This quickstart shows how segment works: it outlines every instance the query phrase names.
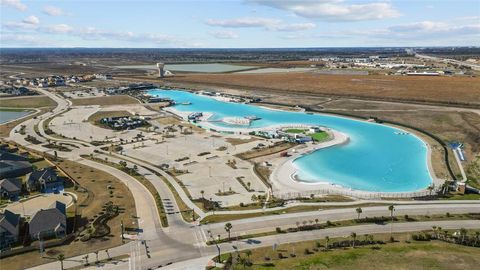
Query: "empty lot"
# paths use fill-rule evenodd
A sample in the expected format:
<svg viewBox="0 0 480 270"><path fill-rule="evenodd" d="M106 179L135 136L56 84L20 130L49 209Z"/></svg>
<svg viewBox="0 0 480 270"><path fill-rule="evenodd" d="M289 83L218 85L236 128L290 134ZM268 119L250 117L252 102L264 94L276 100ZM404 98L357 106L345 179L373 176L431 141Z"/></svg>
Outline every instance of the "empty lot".
<svg viewBox="0 0 480 270"><path fill-rule="evenodd" d="M230 87L254 90L271 90L296 93L350 97L368 98L388 100L403 100L423 102L436 102L452 104L464 104L480 106L480 79L476 77L455 77L397 76L375 75L324 75L312 73L283 73L281 74L187 74L169 78L167 81L225 87Z"/></svg>

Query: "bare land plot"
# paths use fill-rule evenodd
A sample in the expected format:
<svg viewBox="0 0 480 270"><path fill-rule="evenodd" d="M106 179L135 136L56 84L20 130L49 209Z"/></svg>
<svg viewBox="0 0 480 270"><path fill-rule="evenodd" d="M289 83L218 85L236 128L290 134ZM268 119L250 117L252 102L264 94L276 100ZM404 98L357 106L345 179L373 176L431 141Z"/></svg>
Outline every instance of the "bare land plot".
<svg viewBox="0 0 480 270"><path fill-rule="evenodd" d="M55 101L54 101L48 97L43 95L39 95L35 96L30 96L11 98L1 98L0 101L0 107L21 108L35 108L55 106L56 105Z"/></svg>
<svg viewBox="0 0 480 270"><path fill-rule="evenodd" d="M168 78L168 82L181 82L224 87L244 88L254 90L272 90L293 93L315 94L388 100L406 100L422 102L439 102L449 104L466 104L480 106L480 78L474 77L429 77L370 75L366 76L356 75L320 75L311 73L284 74L190 74Z"/></svg>
<svg viewBox="0 0 480 270"><path fill-rule="evenodd" d="M71 99L72 102L74 106L99 105L103 106L106 105L114 105L135 104L140 102L136 99L127 95L116 95L114 96L97 97L89 98L83 98Z"/></svg>

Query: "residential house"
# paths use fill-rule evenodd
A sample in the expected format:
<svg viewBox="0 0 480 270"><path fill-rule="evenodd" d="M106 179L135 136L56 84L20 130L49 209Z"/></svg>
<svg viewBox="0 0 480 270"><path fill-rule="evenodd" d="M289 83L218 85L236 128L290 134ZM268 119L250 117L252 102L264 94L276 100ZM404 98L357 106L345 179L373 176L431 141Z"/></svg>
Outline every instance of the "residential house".
<svg viewBox="0 0 480 270"><path fill-rule="evenodd" d="M20 179L12 178L6 178L8 179L4 179L0 180L0 198L4 199L8 199L13 201L18 199L22 189L22 183Z"/></svg>
<svg viewBox="0 0 480 270"><path fill-rule="evenodd" d="M0 249L3 250L10 247L15 244L18 240L20 223L20 215L12 212L6 209L3 213L0 213Z"/></svg>
<svg viewBox="0 0 480 270"><path fill-rule="evenodd" d="M7 178L12 178L21 176L29 173L32 171L32 167L27 158L15 154L0 150L0 179Z"/></svg>
<svg viewBox="0 0 480 270"><path fill-rule="evenodd" d="M66 210L66 205L56 200L48 209L42 209L33 215L29 224L29 232L31 239L36 240L40 239L42 240L50 238L62 238L66 235L67 231Z"/></svg>
<svg viewBox="0 0 480 270"><path fill-rule="evenodd" d="M52 168L45 168L41 170L36 170L30 173L26 182L26 186L28 191L32 191L51 192L57 190L63 189L63 179L60 177L58 177L56 171Z"/></svg>

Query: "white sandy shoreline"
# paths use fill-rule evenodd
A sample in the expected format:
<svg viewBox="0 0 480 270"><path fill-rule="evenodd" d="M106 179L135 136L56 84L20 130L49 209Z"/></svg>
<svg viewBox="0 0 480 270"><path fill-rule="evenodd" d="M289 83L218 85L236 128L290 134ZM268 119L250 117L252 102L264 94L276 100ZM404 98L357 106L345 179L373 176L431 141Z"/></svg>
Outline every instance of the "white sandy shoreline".
<svg viewBox="0 0 480 270"><path fill-rule="evenodd" d="M383 192L356 190L336 184L331 183L327 180L316 182L303 181L300 179L296 179L296 173L299 169L294 165L293 161L301 156L323 148L348 143L349 138L346 134L328 128L328 131L333 135L333 139L315 145L311 145L302 151L295 154L280 165L276 167L271 176L271 180L275 191L282 193L289 192L305 192L312 191L312 189L323 190L327 189L335 193L349 192L359 194L364 197L374 194L378 195L380 194L385 197L394 197L398 196L405 197L419 196L426 195L427 188L409 192ZM215 122L208 122L213 115L212 113L205 113L201 120L197 125L205 129L214 131L241 134L247 134L253 131L268 131L285 128L306 128L310 125L297 124L293 123L289 124L273 125L265 127L228 127L215 125ZM427 148L427 156L426 161L433 183L437 187L444 181L435 177L432 168L430 155L431 151L430 146L417 136L415 136L425 144ZM180 111L173 107L168 107L163 109L188 121L188 115L193 112L187 111ZM406 132L398 127L389 126L400 132ZM265 109L283 111L279 109L259 106ZM224 102L229 102L226 100L220 100ZM355 119L357 122L362 120Z"/></svg>

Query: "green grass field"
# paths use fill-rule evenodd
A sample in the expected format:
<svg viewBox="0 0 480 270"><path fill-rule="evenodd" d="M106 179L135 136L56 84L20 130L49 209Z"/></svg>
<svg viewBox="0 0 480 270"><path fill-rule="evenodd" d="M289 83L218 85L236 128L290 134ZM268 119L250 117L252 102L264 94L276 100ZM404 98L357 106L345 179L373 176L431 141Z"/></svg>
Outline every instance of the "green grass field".
<svg viewBox="0 0 480 270"><path fill-rule="evenodd" d="M286 129L285 132L290 133L298 134L299 133L305 133L306 130L304 129L297 129L294 128L290 129Z"/></svg>
<svg viewBox="0 0 480 270"><path fill-rule="evenodd" d="M0 107L21 108L35 108L44 107L55 106L56 102L49 98L49 97L41 95L36 95L38 96L33 96L14 98L4 98L0 100Z"/></svg>
<svg viewBox="0 0 480 270"><path fill-rule="evenodd" d="M378 245L378 249L374 249L370 246L314 252L315 245L315 241L311 241L286 245L280 245L274 253L271 247L265 248L254 249L250 256L253 266L245 266L238 264L231 269L300 269L304 270L315 269L425 269L474 269L480 264L480 249L437 241L421 242L419 241L405 242L410 239L408 234L401 235L395 235L395 239L399 239L400 241L383 245ZM266 256L271 258L269 266L264 265ZM277 255L280 252L289 258L279 259ZM386 235L375 235L375 239L381 239L387 237ZM307 247L312 254L305 254L304 251ZM289 254L294 252L296 257L289 257ZM324 240L319 241L322 245L326 244ZM242 257L247 256L242 251ZM359 235L359 239L363 238Z"/></svg>
<svg viewBox="0 0 480 270"><path fill-rule="evenodd" d="M329 138L329 136L327 132L316 132L318 133L308 134L314 139L312 140L319 141L323 141Z"/></svg>

